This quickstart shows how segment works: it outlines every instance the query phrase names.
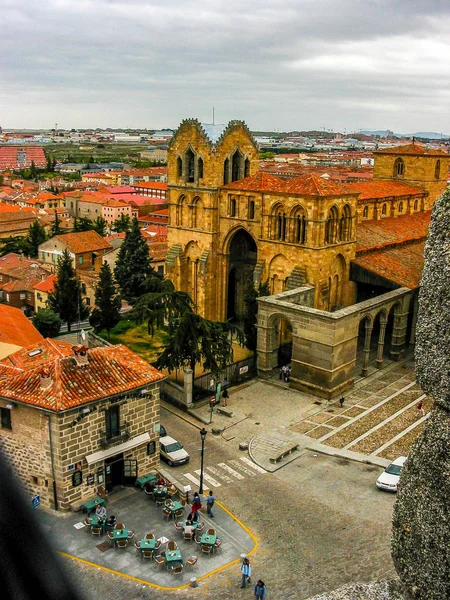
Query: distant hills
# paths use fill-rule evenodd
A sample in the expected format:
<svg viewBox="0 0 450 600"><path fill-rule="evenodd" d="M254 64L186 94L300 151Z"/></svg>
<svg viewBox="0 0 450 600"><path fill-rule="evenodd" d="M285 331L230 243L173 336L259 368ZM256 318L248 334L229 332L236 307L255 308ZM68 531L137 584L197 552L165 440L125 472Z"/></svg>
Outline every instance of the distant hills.
<svg viewBox="0 0 450 600"><path fill-rule="evenodd" d="M448 134L432 132L419 132L399 134L400 133L394 133L389 130L358 130L358 132L367 135L374 135L382 137L390 136L394 136L399 138L404 137L410 137L439 140L440 139L445 139L450 137Z"/></svg>

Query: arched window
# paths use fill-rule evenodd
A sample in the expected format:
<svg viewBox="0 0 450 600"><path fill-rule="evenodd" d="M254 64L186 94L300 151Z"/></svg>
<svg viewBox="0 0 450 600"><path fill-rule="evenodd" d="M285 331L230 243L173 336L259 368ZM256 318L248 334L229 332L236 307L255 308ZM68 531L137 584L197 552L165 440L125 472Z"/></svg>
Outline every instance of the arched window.
<svg viewBox="0 0 450 600"><path fill-rule="evenodd" d="M415 211L418 210L418 202L417 198L414 202L414 209Z"/></svg>
<svg viewBox="0 0 450 600"><path fill-rule="evenodd" d="M367 218L368 216L368 206L365 206L363 210L363 218Z"/></svg>
<svg viewBox="0 0 450 600"><path fill-rule="evenodd" d="M276 239L281 240L279 241L284 241L286 237L286 217L285 213L280 210L277 215L276 226Z"/></svg>
<svg viewBox="0 0 450 600"><path fill-rule="evenodd" d="M435 179L439 179L440 177L440 160L438 159L435 166L435 176L434 174Z"/></svg>
<svg viewBox="0 0 450 600"><path fill-rule="evenodd" d="M179 226L183 226L183 213L186 197L183 195L179 197L176 208L176 225Z"/></svg>
<svg viewBox="0 0 450 600"><path fill-rule="evenodd" d="M255 216L255 204L254 200L250 199L248 203L248 218L249 220L253 220Z"/></svg>
<svg viewBox="0 0 450 600"><path fill-rule="evenodd" d="M387 212L387 206L388 205L384 204L382 206L382 215L385 216L386 216Z"/></svg>
<svg viewBox="0 0 450 600"><path fill-rule="evenodd" d="M403 212L403 202L399 202L398 207L398 214L402 214Z"/></svg>
<svg viewBox="0 0 450 600"><path fill-rule="evenodd" d="M291 242L302 245L306 244L307 225L307 221L304 210L305 209L301 208L296 211L291 219L292 227L292 231L290 236Z"/></svg>
<svg viewBox="0 0 450 600"><path fill-rule="evenodd" d="M224 162L224 185L228 184L230 181L230 175L229 170L230 162L228 158L226 158Z"/></svg>
<svg viewBox="0 0 450 600"><path fill-rule="evenodd" d="M193 228L197 228L198 226L198 222L199 210L201 203L201 201L199 197L195 197L192 202L191 211L192 209L191 218L191 227Z"/></svg>
<svg viewBox="0 0 450 600"><path fill-rule="evenodd" d="M339 241L348 241L351 237L351 210L348 204L344 206L344 208L339 224Z"/></svg>
<svg viewBox="0 0 450 600"><path fill-rule="evenodd" d="M203 160L204 159L200 158L198 160L198 179L202 179L203 177Z"/></svg>
<svg viewBox="0 0 450 600"><path fill-rule="evenodd" d="M231 178L232 182L236 181L242 178L243 166L243 157L239 150L236 150L232 156L231 171L232 169Z"/></svg>
<svg viewBox="0 0 450 600"><path fill-rule="evenodd" d="M229 216L231 217L235 217L236 215L236 199L232 197L230 197L229 208Z"/></svg>
<svg viewBox="0 0 450 600"><path fill-rule="evenodd" d="M244 169L244 177L246 177L250 176L250 161L247 157L245 160Z"/></svg>
<svg viewBox="0 0 450 600"><path fill-rule="evenodd" d="M329 211L326 223L325 234L325 243L330 244L336 242L337 234L338 213L337 209L334 205Z"/></svg>
<svg viewBox="0 0 450 600"><path fill-rule="evenodd" d="M178 178L182 177L182 161L181 157L177 157L177 176Z"/></svg>
<svg viewBox="0 0 450 600"><path fill-rule="evenodd" d="M394 177L400 177L404 176L405 168L403 159L399 158L397 158L394 163Z"/></svg>

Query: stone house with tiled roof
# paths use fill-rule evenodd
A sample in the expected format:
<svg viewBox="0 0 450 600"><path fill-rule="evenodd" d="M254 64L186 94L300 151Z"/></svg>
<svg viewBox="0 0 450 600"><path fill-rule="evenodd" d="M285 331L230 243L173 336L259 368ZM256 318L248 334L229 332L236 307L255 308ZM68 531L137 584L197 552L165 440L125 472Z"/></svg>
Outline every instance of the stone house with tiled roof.
<svg viewBox="0 0 450 600"><path fill-rule="evenodd" d="M108 252L112 250L111 245L101 236L96 231L89 231L63 234L55 236L43 243L39 247L39 258L46 264L51 265L55 268L64 251L67 250L73 259L73 266L78 271L84 271L99 272L102 264L102 257Z"/></svg>
<svg viewBox="0 0 450 600"><path fill-rule="evenodd" d="M1 415L0 442L2 449L20 478L26 493L30 498L39 494L43 506L65 510L95 496L99 484L110 490L119 485L134 485L136 478L159 466L159 387L165 376L123 345L92 348L46 339L13 353L0 362L0 405Z"/></svg>
<svg viewBox="0 0 450 600"><path fill-rule="evenodd" d="M34 286L50 276L50 268L38 260L25 258L20 254L10 253L0 258L0 298L7 304L16 308L20 308L23 312L29 315L36 311L35 303Z"/></svg>
<svg viewBox="0 0 450 600"><path fill-rule="evenodd" d="M422 251L431 209L437 197L446 189L450 155L414 143L374 152L373 180L350 183L339 181L325 173L311 171L290 178L259 171L258 148L244 122L233 121L228 124L202 124L193 118L182 122L170 142L168 157L169 220L166 271L176 288L186 292L191 296L201 315L212 320L232 319L242 323L245 308L244 297L249 281L256 287L267 280L273 300L259 300L259 306L268 308L258 316L258 371L265 376L284 361L292 362L291 386L329 398L350 386L355 376L359 339L364 349L362 373L367 375L374 339L378 339L377 367L382 366L384 354L399 359L408 340L413 344ZM296 296L296 306L305 305L312 313L296 321L287 317L290 306L274 304ZM366 303L374 301L378 309L365 315ZM370 235L379 240L362 250ZM337 325L338 318L352 320L341 327Z"/></svg>

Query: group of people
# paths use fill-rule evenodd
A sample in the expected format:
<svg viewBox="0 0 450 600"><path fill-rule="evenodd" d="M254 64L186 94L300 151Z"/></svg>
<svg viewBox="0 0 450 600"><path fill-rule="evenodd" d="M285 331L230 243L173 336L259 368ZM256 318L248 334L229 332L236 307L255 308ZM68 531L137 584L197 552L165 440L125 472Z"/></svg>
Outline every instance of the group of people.
<svg viewBox="0 0 450 600"><path fill-rule="evenodd" d="M246 556L243 560L241 567L242 578L241 581L241 589L246 588L247 583L251 584L251 567L249 559ZM255 598L266 599L266 587L263 581L260 578L255 585L254 592Z"/></svg>
<svg viewBox="0 0 450 600"><path fill-rule="evenodd" d="M191 511L187 517L187 521L197 521L199 517L198 513L202 506L201 500L198 492L194 492L193 501L191 505ZM207 513L211 518L215 518L213 514L212 509L216 500L212 490L210 490L209 494L206 501L207 509Z"/></svg>
<svg viewBox="0 0 450 600"><path fill-rule="evenodd" d="M280 370L280 379L282 379L284 381L289 382L290 380L291 372L291 368L287 365L283 365Z"/></svg>

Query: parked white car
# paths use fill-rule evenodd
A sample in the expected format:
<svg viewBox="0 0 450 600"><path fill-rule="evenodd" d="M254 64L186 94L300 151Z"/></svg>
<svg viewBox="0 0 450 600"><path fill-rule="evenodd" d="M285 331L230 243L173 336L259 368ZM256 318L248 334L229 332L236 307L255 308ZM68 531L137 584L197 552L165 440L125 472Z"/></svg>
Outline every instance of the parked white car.
<svg viewBox="0 0 450 600"><path fill-rule="evenodd" d="M173 438L169 436L165 436L160 438L160 455L168 464L170 466L180 465L188 462L190 458L187 452L180 443Z"/></svg>
<svg viewBox="0 0 450 600"><path fill-rule="evenodd" d="M377 480L376 484L378 488L384 490L393 492L397 492L397 488L402 468L407 460L407 456L401 456L388 465L384 471Z"/></svg>

